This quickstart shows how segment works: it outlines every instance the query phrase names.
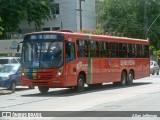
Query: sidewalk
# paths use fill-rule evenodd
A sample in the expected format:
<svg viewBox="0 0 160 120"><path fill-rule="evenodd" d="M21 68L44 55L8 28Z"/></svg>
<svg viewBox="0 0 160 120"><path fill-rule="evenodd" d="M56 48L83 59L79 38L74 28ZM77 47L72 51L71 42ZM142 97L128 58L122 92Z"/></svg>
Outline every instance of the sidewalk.
<svg viewBox="0 0 160 120"><path fill-rule="evenodd" d="M0 95L12 94L11 93L13 92L10 90L8 90L5 88L0 87Z"/></svg>

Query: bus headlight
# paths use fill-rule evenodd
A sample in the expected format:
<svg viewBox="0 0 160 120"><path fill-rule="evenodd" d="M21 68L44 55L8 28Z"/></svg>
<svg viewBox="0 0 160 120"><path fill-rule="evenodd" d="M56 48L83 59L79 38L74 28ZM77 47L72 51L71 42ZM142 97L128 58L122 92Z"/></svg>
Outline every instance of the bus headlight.
<svg viewBox="0 0 160 120"><path fill-rule="evenodd" d="M63 67L59 68L59 69L56 76L57 77L61 76L63 72Z"/></svg>
<svg viewBox="0 0 160 120"><path fill-rule="evenodd" d="M23 77L25 75L23 71L21 74Z"/></svg>

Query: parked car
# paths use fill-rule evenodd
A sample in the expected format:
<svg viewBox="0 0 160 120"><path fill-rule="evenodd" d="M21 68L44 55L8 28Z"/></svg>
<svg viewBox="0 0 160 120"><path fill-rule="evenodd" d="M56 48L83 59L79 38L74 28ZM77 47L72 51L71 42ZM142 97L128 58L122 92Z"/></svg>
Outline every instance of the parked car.
<svg viewBox="0 0 160 120"><path fill-rule="evenodd" d="M0 70L0 87L7 87L5 88L12 90L10 91L15 92L15 90L16 86L20 86L21 85L20 82L21 68L20 64L16 64L18 63L14 64L4 64ZM31 87L31 86L28 88L33 88L35 87Z"/></svg>
<svg viewBox="0 0 160 120"><path fill-rule="evenodd" d="M0 57L0 70L4 63L5 64L9 64L20 63L20 57Z"/></svg>
<svg viewBox="0 0 160 120"><path fill-rule="evenodd" d="M153 76L156 72L157 75L159 75L159 71L160 69L156 61L150 61L150 72Z"/></svg>

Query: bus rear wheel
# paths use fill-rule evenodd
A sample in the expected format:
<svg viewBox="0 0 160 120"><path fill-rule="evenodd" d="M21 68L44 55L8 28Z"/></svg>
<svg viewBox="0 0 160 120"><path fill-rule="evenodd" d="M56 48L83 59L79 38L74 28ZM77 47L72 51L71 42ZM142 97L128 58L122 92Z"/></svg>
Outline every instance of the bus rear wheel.
<svg viewBox="0 0 160 120"><path fill-rule="evenodd" d="M80 92L84 91L84 76L80 74L78 77L77 82L77 86L75 87L78 92Z"/></svg>
<svg viewBox="0 0 160 120"><path fill-rule="evenodd" d="M126 76L126 72L123 71L121 74L121 80L120 84L121 86L125 86L126 84L127 77Z"/></svg>
<svg viewBox="0 0 160 120"><path fill-rule="evenodd" d="M134 72L130 71L128 76L127 85L132 85L133 81L134 78L133 73Z"/></svg>
<svg viewBox="0 0 160 120"><path fill-rule="evenodd" d="M159 71L158 69L157 75L159 75Z"/></svg>
<svg viewBox="0 0 160 120"><path fill-rule="evenodd" d="M49 88L50 87L42 86L38 86L39 91L43 94L48 92Z"/></svg>

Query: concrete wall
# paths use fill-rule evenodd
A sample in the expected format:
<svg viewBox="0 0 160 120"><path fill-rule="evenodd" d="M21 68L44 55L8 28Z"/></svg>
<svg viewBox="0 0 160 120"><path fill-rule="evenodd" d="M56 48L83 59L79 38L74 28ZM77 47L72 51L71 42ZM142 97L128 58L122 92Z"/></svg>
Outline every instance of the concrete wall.
<svg viewBox="0 0 160 120"><path fill-rule="evenodd" d="M14 56L18 53L19 56L20 52L17 52L17 47L18 43L22 41L22 39L12 39L10 40L0 40L0 56Z"/></svg>
<svg viewBox="0 0 160 120"><path fill-rule="evenodd" d="M68 29L74 32L76 32L80 30L79 14L80 12L76 9L79 9L79 0L55 0L55 3L59 3L60 13L61 14L56 15L56 17L51 20L47 21L44 21L44 26L43 24L42 29L45 28L50 28L51 31L53 27L59 27L63 29ZM96 21L95 4L95 0L85 0L85 3L84 1L80 2L82 3L82 21L82 28L86 30L94 31L96 27ZM24 21L20 26L20 27L22 30L22 34L25 33L31 32L35 31L34 23L33 23L29 26L27 22Z"/></svg>

